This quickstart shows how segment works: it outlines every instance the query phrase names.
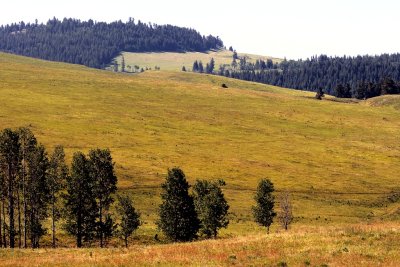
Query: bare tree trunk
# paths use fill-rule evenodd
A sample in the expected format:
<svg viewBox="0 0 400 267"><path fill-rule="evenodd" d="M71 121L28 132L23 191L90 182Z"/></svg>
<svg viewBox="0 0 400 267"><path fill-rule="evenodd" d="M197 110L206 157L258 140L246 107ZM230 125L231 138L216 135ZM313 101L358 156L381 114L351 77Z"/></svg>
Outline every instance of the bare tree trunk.
<svg viewBox="0 0 400 267"><path fill-rule="evenodd" d="M15 245L15 233L14 214L14 203L13 186L14 186L13 182L14 178L12 174L12 169L10 165L11 165L10 163L8 166L8 188L9 208L9 247L14 249Z"/></svg>
<svg viewBox="0 0 400 267"><path fill-rule="evenodd" d="M103 230L102 215L102 203L100 200L99 207L99 211L100 215L99 213L100 229L100 247L102 248L104 246L103 241Z"/></svg>
<svg viewBox="0 0 400 267"><path fill-rule="evenodd" d="M2 221L3 223L2 216L2 206L0 206L0 248L3 247L3 243L2 232L2 226L3 228Z"/></svg>
<svg viewBox="0 0 400 267"><path fill-rule="evenodd" d="M55 248L56 248L56 238L55 233L56 235L55 219L55 204L54 197L53 195L52 212L52 247Z"/></svg>
<svg viewBox="0 0 400 267"><path fill-rule="evenodd" d="M23 203L23 210L24 218L23 222L24 236L24 243L23 247L26 248L27 248L27 219L26 221L27 213L27 208L26 197L25 178L25 150L23 150L23 155L22 174L22 185Z"/></svg>
<svg viewBox="0 0 400 267"><path fill-rule="evenodd" d="M2 224L3 230L3 246L6 247L7 247L6 229L6 220L5 205L5 201L3 198L2 203L2 208L3 222L3 226Z"/></svg>
<svg viewBox="0 0 400 267"><path fill-rule="evenodd" d="M21 216L20 199L19 188L17 188L17 203L18 219L18 247L21 248L22 246L22 239L21 222Z"/></svg>

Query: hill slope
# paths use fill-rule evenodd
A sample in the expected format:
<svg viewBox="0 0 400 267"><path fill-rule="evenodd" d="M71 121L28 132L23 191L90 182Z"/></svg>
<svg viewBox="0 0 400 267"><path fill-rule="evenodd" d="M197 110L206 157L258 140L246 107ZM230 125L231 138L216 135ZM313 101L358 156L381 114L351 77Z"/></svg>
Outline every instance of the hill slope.
<svg viewBox="0 0 400 267"><path fill-rule="evenodd" d="M144 229L154 235L154 221L159 200L159 188L168 167L181 166L191 182L198 178L212 179L223 178L228 183L225 192L232 210L232 224L225 233L260 231L251 221L250 207L258 180L263 177L271 178L279 191L290 190L293 194L295 216L298 224L324 224L334 222L362 221L373 218L388 218L400 205L388 201L388 197L398 186L400 147L398 140L400 129L399 111L392 107L371 107L367 105L314 100L311 93L229 79L215 76L184 73L151 71L136 75L127 75L91 69L79 66L43 61L0 53L0 128L28 125L49 150L57 144L63 144L70 159L74 151L109 146L115 159L120 189L131 191L146 223ZM221 89L222 83L228 84L228 89Z"/></svg>

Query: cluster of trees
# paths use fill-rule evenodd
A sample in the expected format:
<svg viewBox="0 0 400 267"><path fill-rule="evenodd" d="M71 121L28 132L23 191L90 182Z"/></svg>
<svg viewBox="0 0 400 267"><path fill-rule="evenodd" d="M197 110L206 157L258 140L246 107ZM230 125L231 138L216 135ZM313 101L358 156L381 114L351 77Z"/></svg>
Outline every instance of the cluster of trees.
<svg viewBox="0 0 400 267"><path fill-rule="evenodd" d="M129 238L141 224L140 215L134 207L131 199L127 196L117 194L117 178L114 171L114 164L109 149L91 149L87 155L79 151L74 153L70 168L66 165L63 146L56 146L52 154L48 155L43 145L39 144L31 131L27 128L20 128L16 130L5 129L0 134L0 247L38 248L42 237L46 234L45 221L51 218L52 246L57 247L57 222L62 218L62 226L65 231L76 239L76 246L81 247L98 241L101 248L105 246L113 236L120 236L127 248ZM160 209L157 224L166 237L174 241L191 241L200 235L209 238L216 238L219 230L229 225L228 211L229 207L222 190L226 183L222 180L213 181L197 180L192 189L192 194L188 193L190 186L183 171L177 167L169 170L162 188ZM255 198L256 204L253 208L255 221L269 230L274 218L277 214L274 210L274 186L270 180L264 178L259 184ZM285 195L281 200L280 221L286 230L293 218L289 196ZM111 206L117 197L115 209L118 216L114 216L110 210Z"/></svg>
<svg viewBox="0 0 400 267"><path fill-rule="evenodd" d="M334 95L340 98L350 98L365 99L382 95L391 94L400 94L400 82L397 82L392 79L388 77L386 77L377 82L368 82L362 81L357 84L355 88L352 88L348 83L344 85L339 83L335 88Z"/></svg>
<svg viewBox="0 0 400 267"><path fill-rule="evenodd" d="M340 97L353 97L361 99L386 94L399 93L399 83L395 81L400 81L400 54L385 54L378 56L336 57L330 57L323 55L305 60L284 60L279 63L274 63L270 60L265 61L259 60L255 63L247 62L246 58L234 56L231 65L227 65L221 66L217 74L228 77L245 80L270 84L283 87L312 91L316 91L322 88L326 93ZM392 87L383 88L385 84ZM392 83L387 83L388 80L394 81ZM342 87L346 87L344 91Z"/></svg>
<svg viewBox="0 0 400 267"><path fill-rule="evenodd" d="M199 234L208 238L217 236L219 229L227 227L229 223L228 214L229 206L225 198L221 188L226 183L222 180L215 181L197 180L193 188L193 195L189 194L189 184L182 170L177 167L168 171L165 183L161 186L163 190L161 196L163 201L159 210L160 219L156 222L159 227L167 237L174 241L189 241L197 238ZM252 207L254 218L258 224L267 228L268 233L275 216L277 216L275 209L274 184L268 179L262 179L259 183L255 197L256 205ZM280 195L280 210L278 218L283 227L287 230L289 225L293 221L292 207L289 193L285 192Z"/></svg>
<svg viewBox="0 0 400 267"><path fill-rule="evenodd" d="M130 18L128 22L117 21L112 23L96 22L92 20L82 21L76 19L66 18L60 20L53 18L45 24L19 22L9 25L0 26L0 50L7 52L49 60L80 64L97 68L105 68L121 51L134 52L148 52L165 51L174 52L193 51L202 52L223 47L223 42L217 37L200 35L196 30L168 25L160 25L143 23Z"/></svg>
<svg viewBox="0 0 400 267"><path fill-rule="evenodd" d="M20 128L16 130L5 129L0 134L0 247L13 247L27 248L29 244L33 248L39 248L40 240L48 231L44 226L46 219L51 218L52 246L56 248L56 224L62 216L64 221L63 226L65 230L76 238L76 243L78 247L98 239L101 247L105 245L111 236L117 234L127 242L128 238L140 225L139 215L134 208L130 199L125 196L118 196L117 211L120 219L118 225L111 215L110 206L114 201L116 191L117 178L114 172L114 164L109 149L92 149L87 156L80 152L74 153L70 170L65 162L65 154L62 146L56 146L53 152L49 157L43 145L39 144L31 131L27 128Z"/></svg>
<svg viewBox="0 0 400 267"><path fill-rule="evenodd" d="M208 74L212 74L214 72L215 64L214 58L211 58L209 63L207 63L205 69L204 68L202 61L199 61L195 60L195 62L193 64L192 70L193 72L204 73L204 72Z"/></svg>

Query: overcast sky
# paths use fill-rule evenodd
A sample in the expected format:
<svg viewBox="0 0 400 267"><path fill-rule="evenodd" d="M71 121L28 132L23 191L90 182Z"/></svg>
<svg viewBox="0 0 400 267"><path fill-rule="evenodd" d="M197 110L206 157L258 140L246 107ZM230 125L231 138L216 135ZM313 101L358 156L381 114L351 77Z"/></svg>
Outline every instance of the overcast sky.
<svg viewBox="0 0 400 267"><path fill-rule="evenodd" d="M279 57L286 57L291 59L306 58L316 54L340 55L376 54L400 52L400 35L398 30L400 25L400 1L392 0L244 0L237 1L215 0L186 1L170 0L60 0L19 0L17 1L2 1L0 8L0 24L6 24L19 21L32 22L36 19L43 23L54 16L58 18L71 17L85 20L91 18L97 21L108 21L120 20L127 21L129 17L146 22L161 24L170 24L194 28L206 35L210 34L218 36L223 40L226 46L232 46L240 52L244 52Z"/></svg>

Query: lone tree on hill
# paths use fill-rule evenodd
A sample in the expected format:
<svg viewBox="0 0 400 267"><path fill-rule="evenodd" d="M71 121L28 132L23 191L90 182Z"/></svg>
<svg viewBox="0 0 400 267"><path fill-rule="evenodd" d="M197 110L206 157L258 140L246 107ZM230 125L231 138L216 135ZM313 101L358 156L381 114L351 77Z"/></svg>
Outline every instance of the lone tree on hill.
<svg viewBox="0 0 400 267"><path fill-rule="evenodd" d="M205 180L198 180L193 188L194 196L194 200L196 211L199 217L201 224L200 232L209 238L212 236L216 239L219 228L226 228L229 223L229 219L227 218L229 207L227 202L221 189L225 184L224 180L219 180L214 182L210 182Z"/></svg>
<svg viewBox="0 0 400 267"><path fill-rule="evenodd" d="M125 243L125 247L128 247L128 239L133 233L141 225L140 218L140 214L136 211L134 207L131 199L127 196L118 196L118 205L116 209L121 219L120 220L118 233Z"/></svg>
<svg viewBox="0 0 400 267"><path fill-rule="evenodd" d="M285 230L288 230L289 225L290 225L293 220L292 207L292 205L289 192L282 192L279 199L280 201L280 212L278 217L281 224Z"/></svg>
<svg viewBox="0 0 400 267"><path fill-rule="evenodd" d="M267 227L267 233L269 233L269 229L271 224L273 223L273 219L276 215L274 208L275 200L272 194L274 191L274 186L272 182L268 179L262 179L259 183L256 194L254 198L256 202L256 206L253 206L253 214L256 222L262 226Z"/></svg>
<svg viewBox="0 0 400 267"><path fill-rule="evenodd" d="M182 170L178 168L174 168L169 170L164 184L162 184L162 192L161 197L163 202L160 206L159 215L160 217L157 223L158 227L162 230L167 237L175 241L190 241L197 237L197 233L200 227L200 223L196 213L193 198L188 191L190 187Z"/></svg>

